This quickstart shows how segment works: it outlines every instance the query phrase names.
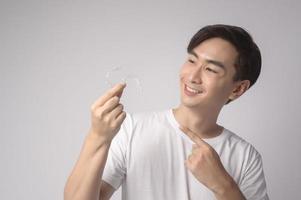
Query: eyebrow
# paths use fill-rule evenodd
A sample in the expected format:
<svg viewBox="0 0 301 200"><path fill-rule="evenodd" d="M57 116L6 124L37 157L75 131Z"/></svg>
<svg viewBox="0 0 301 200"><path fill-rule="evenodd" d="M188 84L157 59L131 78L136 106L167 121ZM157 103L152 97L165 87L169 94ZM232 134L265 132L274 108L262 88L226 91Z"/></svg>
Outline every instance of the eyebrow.
<svg viewBox="0 0 301 200"><path fill-rule="evenodd" d="M205 59L205 60L207 63L212 64L221 68L225 70L225 67L223 63L222 62L210 59ZM199 59L199 57L196 53L196 52L192 50L191 52L187 52L190 54L194 56Z"/></svg>

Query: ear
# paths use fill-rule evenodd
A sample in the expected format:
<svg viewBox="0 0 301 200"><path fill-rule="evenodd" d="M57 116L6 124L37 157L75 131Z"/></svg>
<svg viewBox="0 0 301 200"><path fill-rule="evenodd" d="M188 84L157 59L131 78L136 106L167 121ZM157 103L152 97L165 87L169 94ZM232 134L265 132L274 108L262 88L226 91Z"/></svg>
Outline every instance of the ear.
<svg viewBox="0 0 301 200"><path fill-rule="evenodd" d="M233 88L231 95L230 93L229 99L233 101L234 100L241 96L241 95L249 89L250 85L250 81L248 80L241 80L243 81L238 81L235 85L234 90Z"/></svg>

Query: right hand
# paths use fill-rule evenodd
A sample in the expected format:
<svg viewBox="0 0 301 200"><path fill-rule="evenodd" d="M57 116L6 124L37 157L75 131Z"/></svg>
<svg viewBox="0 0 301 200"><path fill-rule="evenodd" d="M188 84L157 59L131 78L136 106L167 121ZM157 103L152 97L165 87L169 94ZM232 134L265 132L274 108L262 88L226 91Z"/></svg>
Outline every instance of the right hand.
<svg viewBox="0 0 301 200"><path fill-rule="evenodd" d="M95 134L101 138L105 142L110 143L119 130L123 121L125 120L126 114L123 110L123 105L119 103L123 90L127 84L117 84L110 89L102 96L92 104L91 109L91 124L90 133Z"/></svg>

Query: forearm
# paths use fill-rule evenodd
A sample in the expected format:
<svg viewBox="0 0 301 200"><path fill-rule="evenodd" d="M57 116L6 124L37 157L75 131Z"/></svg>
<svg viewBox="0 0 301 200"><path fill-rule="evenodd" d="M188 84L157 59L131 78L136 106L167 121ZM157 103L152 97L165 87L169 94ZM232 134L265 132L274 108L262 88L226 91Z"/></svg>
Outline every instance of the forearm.
<svg viewBox="0 0 301 200"><path fill-rule="evenodd" d="M93 200L98 200L99 196L100 186L102 174L104 169L107 157L110 144L104 142L98 137L94 133L89 133L86 137L78 160L73 170L66 183L64 191L64 200L84 200L88 199Z"/></svg>
<svg viewBox="0 0 301 200"><path fill-rule="evenodd" d="M224 187L219 190L214 192L215 196L217 200L246 200L246 199L240 190L238 186L233 179L232 179L228 181L228 182Z"/></svg>

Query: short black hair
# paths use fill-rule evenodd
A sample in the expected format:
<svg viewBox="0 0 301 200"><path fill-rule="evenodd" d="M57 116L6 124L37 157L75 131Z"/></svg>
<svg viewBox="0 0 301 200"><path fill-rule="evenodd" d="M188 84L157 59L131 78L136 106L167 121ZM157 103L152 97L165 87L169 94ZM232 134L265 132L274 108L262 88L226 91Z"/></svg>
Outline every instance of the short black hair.
<svg viewBox="0 0 301 200"><path fill-rule="evenodd" d="M250 80L250 87L256 82L260 74L261 68L261 54L259 49L256 43L254 42L252 37L247 31L240 27L236 26L221 24L216 24L212 25L208 25L200 29L192 38L187 48L187 52L191 53L193 49L206 40L213 38L220 38L225 40L229 42L234 46L238 53L238 56L235 62L235 66L236 72L233 78L233 81L246 80ZM227 103L231 102L230 98Z"/></svg>

